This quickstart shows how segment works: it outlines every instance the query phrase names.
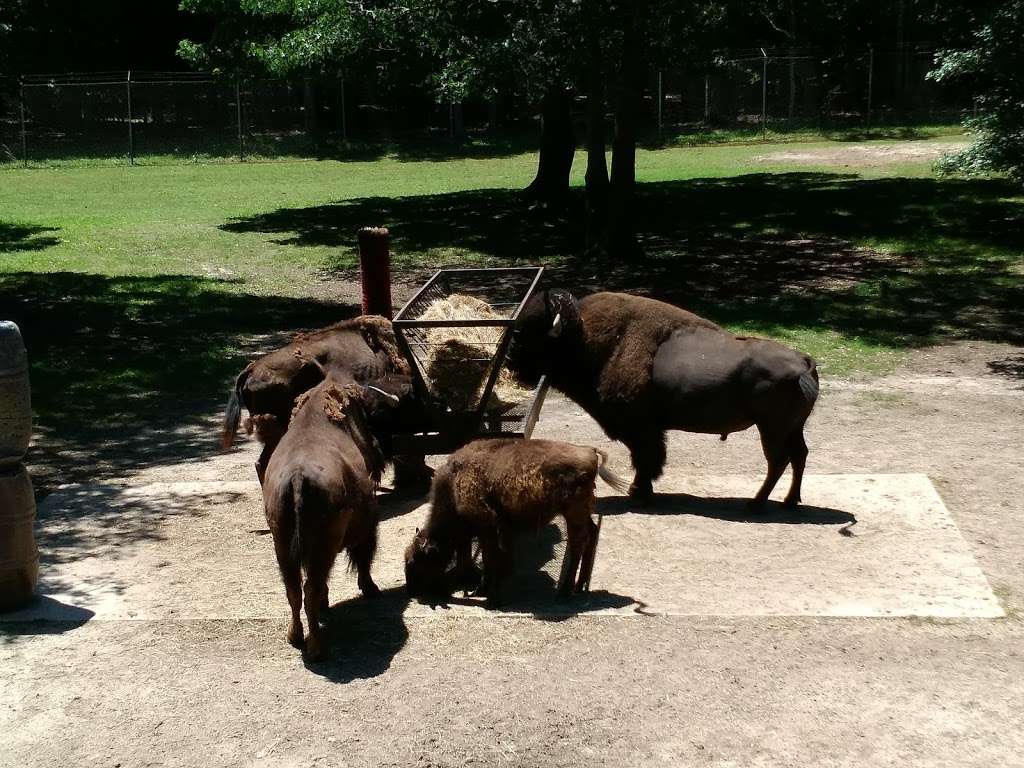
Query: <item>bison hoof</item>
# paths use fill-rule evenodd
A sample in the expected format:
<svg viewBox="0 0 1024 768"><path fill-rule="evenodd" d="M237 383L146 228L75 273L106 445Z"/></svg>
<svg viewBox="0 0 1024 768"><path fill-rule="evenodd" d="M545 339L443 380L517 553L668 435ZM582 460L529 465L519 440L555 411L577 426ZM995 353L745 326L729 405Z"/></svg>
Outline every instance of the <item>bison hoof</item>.
<svg viewBox="0 0 1024 768"><path fill-rule="evenodd" d="M326 651L319 637L315 635L310 634L305 643L305 655L308 661L314 662L323 660L326 656Z"/></svg>
<svg viewBox="0 0 1024 768"><path fill-rule="evenodd" d="M784 500L783 505L787 510L796 510L800 503L800 497L788 497Z"/></svg>
<svg viewBox="0 0 1024 768"><path fill-rule="evenodd" d="M380 588L371 580L369 580L358 585L364 597L369 598L374 598L380 596L381 592Z"/></svg>
<svg viewBox="0 0 1024 768"><path fill-rule="evenodd" d="M289 628L287 635L287 639L290 645L297 648L303 648L303 629L301 623L292 623Z"/></svg>
<svg viewBox="0 0 1024 768"><path fill-rule="evenodd" d="M639 483L634 481L629 490L629 497L635 502L642 506L647 506L653 501L653 489L650 482L643 482Z"/></svg>
<svg viewBox="0 0 1024 768"><path fill-rule="evenodd" d="M751 512L765 512L767 504L766 500L755 498L748 501L746 505L747 510Z"/></svg>

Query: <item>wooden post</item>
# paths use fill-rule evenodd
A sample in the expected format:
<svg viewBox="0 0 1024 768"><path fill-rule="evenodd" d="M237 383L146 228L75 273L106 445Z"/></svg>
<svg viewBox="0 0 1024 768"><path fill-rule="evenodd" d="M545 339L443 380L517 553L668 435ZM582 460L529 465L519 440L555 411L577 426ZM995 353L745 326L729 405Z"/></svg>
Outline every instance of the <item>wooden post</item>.
<svg viewBox="0 0 1024 768"><path fill-rule="evenodd" d="M27 143L25 99L24 80L20 80L20 121L21 139L24 167L28 169Z"/></svg>
<svg viewBox="0 0 1024 768"><path fill-rule="evenodd" d="M390 276L389 230L385 228L364 227L358 230L357 234L360 262L360 275L362 291L362 315L378 315L392 319L392 306Z"/></svg>
<svg viewBox="0 0 1024 768"><path fill-rule="evenodd" d="M32 421L27 356L19 328L12 322L0 320L0 612L21 607L32 598L37 583L39 559L33 532L35 505L31 481L22 461L29 445Z"/></svg>
<svg viewBox="0 0 1024 768"><path fill-rule="evenodd" d="M134 146L133 123L132 103L131 80L131 70L129 70L127 77L127 107L128 125L129 147L129 155L130 165L134 165Z"/></svg>

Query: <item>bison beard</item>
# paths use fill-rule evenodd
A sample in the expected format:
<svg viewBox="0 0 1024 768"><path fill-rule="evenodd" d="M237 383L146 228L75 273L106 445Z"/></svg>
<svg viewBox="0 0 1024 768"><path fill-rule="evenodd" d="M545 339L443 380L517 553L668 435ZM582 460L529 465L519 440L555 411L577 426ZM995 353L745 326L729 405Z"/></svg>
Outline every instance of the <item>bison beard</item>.
<svg viewBox="0 0 1024 768"><path fill-rule="evenodd" d="M652 482L661 475L665 461L665 431L671 429L724 436L757 425L769 471L753 503L764 504L788 464L793 466L793 481L785 502L789 507L798 504L807 451L802 429L818 397L818 375L812 358L772 341L734 335L694 314L662 302L626 294L598 293L577 301L568 291L552 290L536 294L522 312L510 355L510 367L529 382L546 373L551 384L584 408L611 437L628 445L636 473L630 494L644 502L652 495Z"/></svg>

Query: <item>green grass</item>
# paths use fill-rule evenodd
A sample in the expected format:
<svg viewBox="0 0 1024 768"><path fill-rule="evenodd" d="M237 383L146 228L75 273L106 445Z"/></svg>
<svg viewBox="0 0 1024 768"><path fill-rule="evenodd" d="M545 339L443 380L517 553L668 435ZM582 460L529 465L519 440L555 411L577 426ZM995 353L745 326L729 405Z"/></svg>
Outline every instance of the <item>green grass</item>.
<svg viewBox="0 0 1024 768"><path fill-rule="evenodd" d="M778 337L818 357L824 377L890 370L909 349L961 338L1024 342L1024 192L1002 179L935 178L929 161L869 166L767 161L763 156L792 149L792 144L727 145L638 151L638 226L644 251L639 257L598 259L582 254L582 154L572 174L576 189L565 212L553 212L527 207L519 193L535 172L534 154L480 149L447 159L416 151L375 159L136 167L94 166L0 171L0 314L21 323L29 346L40 435L58 465L64 452L107 440L129 464L155 452L149 444L126 449L125 431L148 426L182 426L212 411L261 334L323 324L354 312L355 307L326 300L338 284L355 279L354 231L362 225L383 224L392 229L395 272L417 281L440 264L547 264L553 282L585 289L607 288L647 293L693 309L739 331ZM822 141L800 144L800 152L862 146Z"/></svg>

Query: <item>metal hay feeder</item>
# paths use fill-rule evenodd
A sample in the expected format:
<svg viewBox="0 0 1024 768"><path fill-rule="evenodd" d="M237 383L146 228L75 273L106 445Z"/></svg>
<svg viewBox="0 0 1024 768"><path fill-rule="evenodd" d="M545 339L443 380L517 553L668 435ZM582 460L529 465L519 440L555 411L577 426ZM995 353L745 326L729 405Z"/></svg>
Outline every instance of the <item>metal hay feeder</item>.
<svg viewBox="0 0 1024 768"><path fill-rule="evenodd" d="M544 271L543 267L516 267L512 268L444 269L437 271L400 311L393 322L396 339L410 366L417 396L426 406L429 422L422 431L394 436L396 447L411 453L432 454L449 453L473 439L492 437L529 438L538 419L547 389L546 379L542 378L534 389L517 402L495 404L493 396L519 314L537 288ZM464 356L453 361L468 377L469 383L458 393L443 389L431 372L437 360L439 342L435 339L441 329L493 329L493 334L479 333ZM435 302L455 296L469 296L486 304L486 316L463 319L432 319L426 316Z"/></svg>

